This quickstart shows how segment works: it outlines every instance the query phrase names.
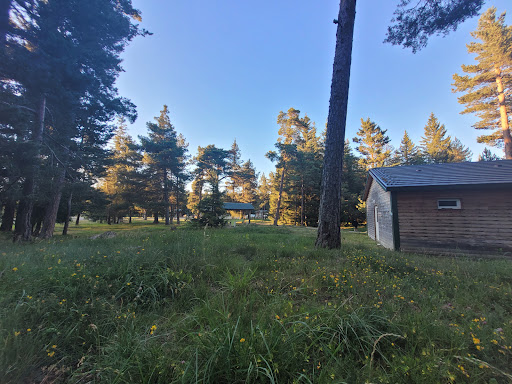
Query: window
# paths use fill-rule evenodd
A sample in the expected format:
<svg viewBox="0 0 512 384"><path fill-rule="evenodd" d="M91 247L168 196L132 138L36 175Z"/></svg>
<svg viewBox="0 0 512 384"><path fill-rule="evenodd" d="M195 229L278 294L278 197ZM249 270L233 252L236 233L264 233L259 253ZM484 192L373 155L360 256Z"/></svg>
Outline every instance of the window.
<svg viewBox="0 0 512 384"><path fill-rule="evenodd" d="M439 199L437 203L438 209L461 209L461 203L460 199Z"/></svg>

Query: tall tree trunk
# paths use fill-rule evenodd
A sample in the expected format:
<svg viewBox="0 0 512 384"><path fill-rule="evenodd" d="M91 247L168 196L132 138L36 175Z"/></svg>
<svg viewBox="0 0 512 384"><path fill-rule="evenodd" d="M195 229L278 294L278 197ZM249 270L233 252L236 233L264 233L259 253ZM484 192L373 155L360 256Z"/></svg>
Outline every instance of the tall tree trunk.
<svg viewBox="0 0 512 384"><path fill-rule="evenodd" d="M341 181L348 97L351 60L356 4L356 0L341 0L337 24L336 47L335 52L327 128L321 191L321 197L319 213L319 223L316 246L323 248L339 248L341 244L340 223Z"/></svg>
<svg viewBox="0 0 512 384"><path fill-rule="evenodd" d="M169 205L169 219L171 226L173 223L174 213L173 209L173 205L171 202ZM173 191L173 187L172 184L169 193L169 195L172 195Z"/></svg>
<svg viewBox="0 0 512 384"><path fill-rule="evenodd" d="M500 116L504 146L505 155L506 159L512 159L512 138L509 126L507 110L506 106L505 101L504 89L502 81L501 69L496 66L495 68L497 88L498 88L498 97L500 113Z"/></svg>
<svg viewBox="0 0 512 384"><path fill-rule="evenodd" d="M130 207L129 209L129 224L133 223L132 222L132 211Z"/></svg>
<svg viewBox="0 0 512 384"><path fill-rule="evenodd" d="M63 230L62 235L67 235L68 230L69 226L69 223L71 219L72 202L73 192L71 192L68 198L67 203L67 212L66 219L65 221Z"/></svg>
<svg viewBox="0 0 512 384"><path fill-rule="evenodd" d="M159 215L157 211L155 211L153 215L154 215L154 219L153 222L154 224L158 224L159 222Z"/></svg>
<svg viewBox="0 0 512 384"><path fill-rule="evenodd" d="M165 225L169 225L170 224L169 205L169 197L168 182L167 171L164 167L163 174L163 181L164 189L163 193L164 205L164 209Z"/></svg>
<svg viewBox="0 0 512 384"><path fill-rule="evenodd" d="M41 233L39 235L40 238L47 239L52 238L55 228L59 206L62 195L62 191L64 184L66 171L65 167L61 165L61 168L58 173L55 180L54 186L50 200L46 207L43 221L43 225Z"/></svg>
<svg viewBox="0 0 512 384"><path fill-rule="evenodd" d="M14 218L16 210L16 202L12 200L8 200L4 205L4 211L2 217L2 222L0 226L0 231L5 232L11 232L14 221Z"/></svg>
<svg viewBox="0 0 512 384"><path fill-rule="evenodd" d="M304 226L304 181L305 180L301 179L301 210L300 208L301 214L301 226Z"/></svg>
<svg viewBox="0 0 512 384"><path fill-rule="evenodd" d="M297 202L295 202L295 207L294 220L294 224L296 227L299 221L298 220L299 212L298 214L300 204Z"/></svg>
<svg viewBox="0 0 512 384"><path fill-rule="evenodd" d="M79 225L80 217L81 213L79 212L78 211L77 217L75 222L75 226L78 226Z"/></svg>
<svg viewBox="0 0 512 384"><path fill-rule="evenodd" d="M46 105L46 96L42 95L37 116L37 124L32 133L32 141L34 145L34 156L32 160L33 162L25 178L22 190L22 197L19 201L13 240L16 241L27 241L31 239L32 233L31 219L34 203L34 196L36 188L36 177L38 176L40 165L40 156L44 125Z"/></svg>
<svg viewBox="0 0 512 384"><path fill-rule="evenodd" d="M176 194L176 219L178 226L180 223L180 208L179 201L180 196L179 191L179 183L177 183Z"/></svg>
<svg viewBox="0 0 512 384"><path fill-rule="evenodd" d="M286 169L286 162L283 166L280 183L280 186L278 200L276 208L276 211L273 225L276 226L278 225L278 221L280 213L280 208L282 196L283 189L284 183L284 177Z"/></svg>

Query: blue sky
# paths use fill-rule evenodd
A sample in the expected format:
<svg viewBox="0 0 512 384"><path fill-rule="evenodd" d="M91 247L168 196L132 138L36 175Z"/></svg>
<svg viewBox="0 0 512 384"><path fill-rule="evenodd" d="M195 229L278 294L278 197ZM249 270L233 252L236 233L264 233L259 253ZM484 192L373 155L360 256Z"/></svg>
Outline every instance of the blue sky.
<svg viewBox="0 0 512 384"><path fill-rule="evenodd" d="M133 0L134 6L142 11L143 21L141 25L154 35L134 40L123 54L125 71L117 81L120 94L131 99L137 106L139 118L128 130L134 137L146 134L146 123L158 115L164 104L169 106L171 120L177 131L183 134L189 143L190 154L195 155L197 147L211 144L228 149L236 137L244 160L251 159L258 171L267 173L275 168L264 156L267 151L272 150L277 139L277 114L292 107L311 117L320 132L324 127L327 119L334 52L336 28L332 21L338 14L339 0L320 1L290 0L261 0L257 2L212 0ZM405 129L417 144L430 113L434 112L452 136L456 136L473 151L475 160L485 146L476 143L477 131L470 126L477 120L475 116L458 114L463 109L452 90L452 74L461 73L460 64L470 64L473 58L467 54L465 45L471 41L470 32L476 28L478 17L467 21L446 37L433 37L426 48L415 54L401 48L382 43L397 1L358 1L355 28L346 137L352 139L360 126L360 119L369 117L387 131L394 146L398 148ZM500 13L506 10L510 0L487 1L483 10L495 5ZM511 24L511 15L507 15L507 23Z"/></svg>

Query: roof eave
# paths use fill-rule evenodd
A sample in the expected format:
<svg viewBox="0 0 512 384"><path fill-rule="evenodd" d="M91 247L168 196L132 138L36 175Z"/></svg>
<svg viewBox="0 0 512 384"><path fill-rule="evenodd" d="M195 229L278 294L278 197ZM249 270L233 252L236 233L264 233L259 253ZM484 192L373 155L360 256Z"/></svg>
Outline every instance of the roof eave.
<svg viewBox="0 0 512 384"><path fill-rule="evenodd" d="M390 186L384 189L387 191L405 191L428 190L432 190L452 188L457 188L466 189L474 187L512 187L512 182L510 183L487 183L475 184L477 183L469 184L455 184L433 185L426 185L404 186Z"/></svg>
<svg viewBox="0 0 512 384"><path fill-rule="evenodd" d="M385 190L383 191L388 191L390 190L388 186L376 175L372 172L372 168L368 173L368 175L363 196L363 201L367 200L368 196L371 186L373 180L377 181L377 183Z"/></svg>

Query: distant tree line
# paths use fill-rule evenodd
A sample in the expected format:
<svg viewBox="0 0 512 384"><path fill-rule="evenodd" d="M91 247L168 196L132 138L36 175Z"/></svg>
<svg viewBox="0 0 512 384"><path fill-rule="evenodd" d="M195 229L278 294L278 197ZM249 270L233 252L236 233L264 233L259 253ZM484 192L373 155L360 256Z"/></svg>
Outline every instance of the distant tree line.
<svg viewBox="0 0 512 384"><path fill-rule="evenodd" d="M119 120L117 130L113 138L113 145L104 176L99 179L98 190L103 196L104 205L95 207L96 211L85 211L88 217L115 223L126 217L131 224L133 214L146 218L153 217L153 223L158 224L162 217L166 225L172 224L175 218L179 225L182 215L192 216L201 225L219 226L224 224L224 202L229 201L250 203L258 206L257 173L251 161L241 161L241 152L235 140L230 150L225 150L212 145L198 148L196 156L190 157L188 149L188 144L182 134L178 134L170 119L168 108L165 104L155 121L146 123L148 132L147 136L140 136L138 145L126 131L126 125L123 119ZM191 192L185 187L191 182ZM76 215L82 214L77 210Z"/></svg>
<svg viewBox="0 0 512 384"><path fill-rule="evenodd" d="M269 215L275 224L314 226L318 225L319 199L325 140L325 133L318 135L314 123L307 116L301 117L298 109L290 108L286 113L281 111L278 116L279 135L275 150L267 153L267 157L276 163L276 170L267 177L263 176L258 187L260 196L269 196ZM361 120L361 126L352 140L359 155L355 155L347 139L344 146L340 212L340 224L356 226L365 221L364 204L361 200L369 168L471 161L472 153L458 138L449 135L444 126L432 112L424 128L424 133L418 145L414 144L406 130L398 148L393 147L387 132L369 118ZM480 161L490 161L498 159L487 147L479 157Z"/></svg>

